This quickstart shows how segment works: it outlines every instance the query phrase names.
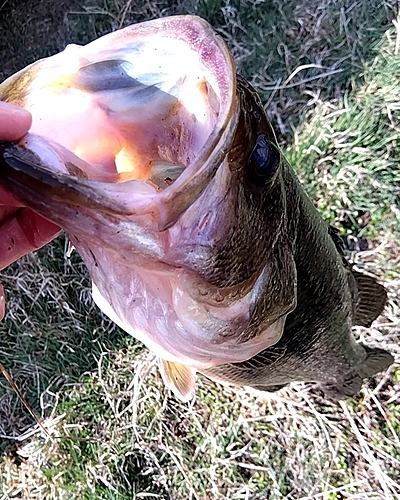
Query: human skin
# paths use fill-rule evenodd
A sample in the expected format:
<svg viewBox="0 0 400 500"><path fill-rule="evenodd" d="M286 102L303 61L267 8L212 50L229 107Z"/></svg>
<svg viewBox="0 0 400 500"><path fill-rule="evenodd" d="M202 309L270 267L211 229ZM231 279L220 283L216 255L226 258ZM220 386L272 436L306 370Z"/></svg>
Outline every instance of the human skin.
<svg viewBox="0 0 400 500"><path fill-rule="evenodd" d="M24 206L7 192L0 188L0 271L21 257L43 246L50 241L60 232L60 228ZM32 116L28 111L12 104L0 102L0 141L14 141L20 139L28 132L32 122ZM5 309L5 297L3 288L0 284L0 320L4 317Z"/></svg>

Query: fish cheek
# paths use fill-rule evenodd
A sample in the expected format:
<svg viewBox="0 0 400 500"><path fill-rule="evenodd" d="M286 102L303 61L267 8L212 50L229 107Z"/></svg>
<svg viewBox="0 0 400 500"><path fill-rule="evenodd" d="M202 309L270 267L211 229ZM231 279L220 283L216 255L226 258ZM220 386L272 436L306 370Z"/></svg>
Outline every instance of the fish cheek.
<svg viewBox="0 0 400 500"><path fill-rule="evenodd" d="M265 276L265 280L258 291L259 295L253 311L249 327L240 340L241 343L262 336L268 327L280 318L284 318L295 309L297 301L297 274L296 267L293 255L289 247L281 245L277 245L272 254L264 270ZM277 336L271 344L278 342L279 338Z"/></svg>
<svg viewBox="0 0 400 500"><path fill-rule="evenodd" d="M277 241L286 239L285 233L286 221L286 207L285 192L279 176L261 193L254 193L245 182L241 183L237 192L236 217L235 227L223 251L218 256L218 269L229 269L230 285L236 285L251 278L259 275L268 263Z"/></svg>

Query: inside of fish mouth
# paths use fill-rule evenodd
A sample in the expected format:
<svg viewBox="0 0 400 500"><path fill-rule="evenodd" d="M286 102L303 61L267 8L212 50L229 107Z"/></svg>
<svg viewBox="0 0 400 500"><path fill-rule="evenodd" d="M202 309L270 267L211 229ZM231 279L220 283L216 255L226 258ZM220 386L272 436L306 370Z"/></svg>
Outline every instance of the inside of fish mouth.
<svg viewBox="0 0 400 500"><path fill-rule="evenodd" d="M97 129L97 138L85 141L85 136L76 138L71 147L68 143L66 147L93 167L85 171L72 163L66 164L67 172L73 176L118 183L134 180L142 181L152 186L156 191L162 191L173 183L199 154L207 139L213 130L218 119L220 108L220 102L210 74L199 66L196 74L185 73L184 66L180 76L165 74L163 79L157 74L135 74L137 71L131 62L119 58L93 63L82 67L70 78L75 88L90 99L91 114L98 118L94 125L89 112L88 117L88 127Z"/></svg>

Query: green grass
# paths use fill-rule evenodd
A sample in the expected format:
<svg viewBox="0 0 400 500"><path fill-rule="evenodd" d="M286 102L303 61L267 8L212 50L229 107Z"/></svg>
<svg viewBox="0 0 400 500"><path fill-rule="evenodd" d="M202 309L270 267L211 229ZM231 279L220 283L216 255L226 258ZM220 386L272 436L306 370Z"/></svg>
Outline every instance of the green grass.
<svg viewBox="0 0 400 500"><path fill-rule="evenodd" d="M348 233L362 234L372 238L374 235L398 237L400 233L400 213L399 209L400 195L400 118L398 114L398 107L400 72L400 56L395 52L397 31L393 30L375 48L375 57L364 69L362 86L355 91L347 94L337 103L328 103L320 101L317 109L312 112L309 120L296 134L294 144L287 149L287 156L290 162L297 167L307 191L327 218L346 221L346 229Z"/></svg>
<svg viewBox="0 0 400 500"><path fill-rule="evenodd" d="M295 384L272 395L218 385L201 376L194 403L178 403L163 386L153 355L103 317L91 302L89 277L77 254L66 259L63 236L51 245L9 267L0 277L7 293L7 318L0 326L0 360L42 421L50 437L37 426L4 377L0 379L0 499L136 499L195 500L336 499L394 499L400 497L400 442L399 365L366 383L361 393L344 404L331 403L314 384ZM396 51L395 2L373 0L369 2L321 1L191 1L61 0L54 9L52 0L28 3L23 16L15 0L0 4L0 26L7 35L0 37L1 76L7 76L31 61L62 49L68 41L83 43L115 28L145 19L177 13L194 13L206 17L228 41L240 70L258 89L287 155L319 209L345 233L372 239L370 251L351 254L357 265L377 274L389 289L389 303L384 315L369 329L357 328L356 335L364 342L385 347L399 359L400 274L399 257L399 113L396 100L400 92L400 61Z"/></svg>

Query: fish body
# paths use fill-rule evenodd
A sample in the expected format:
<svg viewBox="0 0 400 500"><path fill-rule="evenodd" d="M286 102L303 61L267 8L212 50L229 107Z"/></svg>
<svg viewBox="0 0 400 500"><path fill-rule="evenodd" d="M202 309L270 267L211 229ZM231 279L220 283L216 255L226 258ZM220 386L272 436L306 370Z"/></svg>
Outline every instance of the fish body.
<svg viewBox="0 0 400 500"><path fill-rule="evenodd" d="M322 382L333 397L346 397L358 391L363 379L385 369L394 361L391 354L356 343L351 331L352 325L369 325L382 311L387 297L383 287L373 279L355 272L345 260L338 235L325 223L301 187L295 173L282 154L259 97L245 80L236 76L233 60L224 42L205 21L193 16L177 16L138 24L110 34L83 47L73 46L57 55L31 65L0 85L0 99L26 107L33 113L32 133L16 144L1 144L0 184L23 203L64 229L88 268L93 284L93 299L114 322L141 341L159 356L161 372L168 386L184 401L193 396L196 370L221 381L270 391L295 380Z"/></svg>

